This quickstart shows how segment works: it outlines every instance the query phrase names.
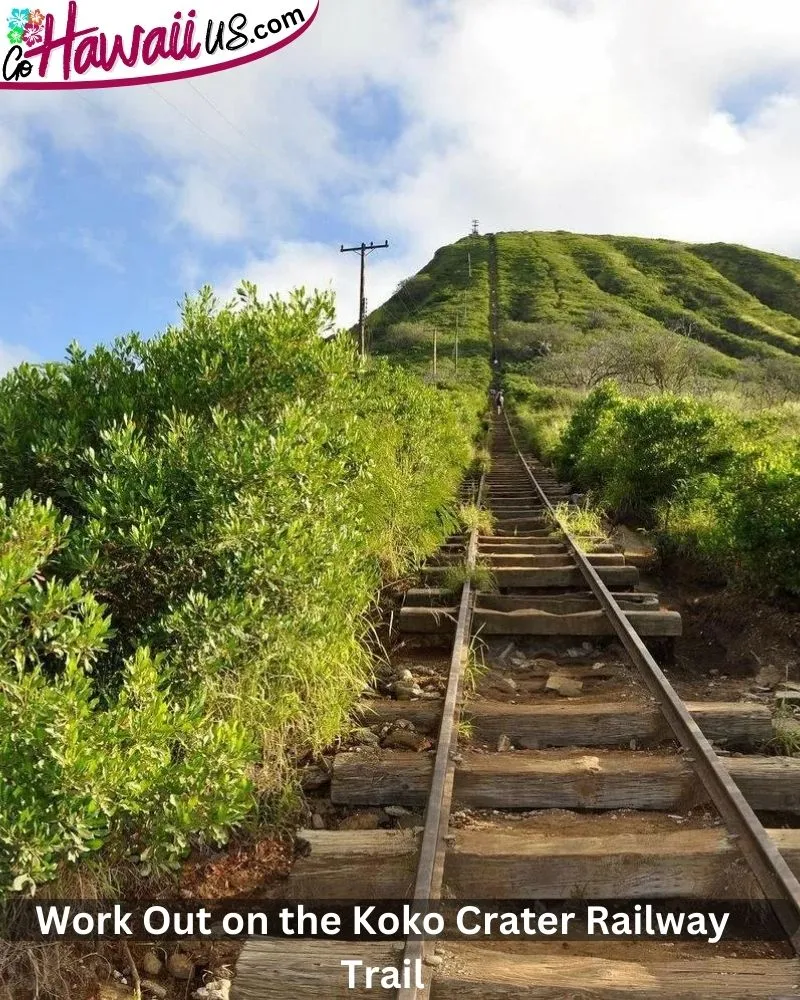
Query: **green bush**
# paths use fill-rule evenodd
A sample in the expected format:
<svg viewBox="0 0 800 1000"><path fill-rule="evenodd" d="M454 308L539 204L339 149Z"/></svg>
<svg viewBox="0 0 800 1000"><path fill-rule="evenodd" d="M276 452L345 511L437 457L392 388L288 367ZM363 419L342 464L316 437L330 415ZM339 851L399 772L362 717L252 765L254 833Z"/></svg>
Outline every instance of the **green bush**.
<svg viewBox="0 0 800 1000"><path fill-rule="evenodd" d="M731 499L725 514L741 569L751 578L800 594L800 446L796 441L782 448L775 448L754 457L744 465L741 476L731 491Z"/></svg>
<svg viewBox="0 0 800 1000"><path fill-rule="evenodd" d="M6 591L1 622L5 656L0 664L0 770L16 779L0 792L0 888L51 878L59 864L101 847L139 857L151 869L174 865L194 840L220 842L253 812L257 791L282 795L293 755L323 748L337 735L367 676L369 612L382 579L400 574L455 529L457 488L471 456L483 394L469 387L439 391L383 361L364 368L345 338L326 343L320 336L333 317L330 297L297 295L263 304L248 287L235 303L220 309L208 292L185 306L182 325L149 342L133 336L87 354L73 347L65 365L23 366L0 382L0 476L8 503L0 512L6 543L0 554L0 582Z"/></svg>
<svg viewBox="0 0 800 1000"><path fill-rule="evenodd" d="M658 524L674 542L733 575L743 575L762 588L800 592L800 516L800 454L795 435L782 439L774 418L748 420L695 399L663 395L639 399L625 398L611 382L590 393L577 407L555 453L561 473L595 493L604 507L619 516L631 515L650 524Z"/></svg>

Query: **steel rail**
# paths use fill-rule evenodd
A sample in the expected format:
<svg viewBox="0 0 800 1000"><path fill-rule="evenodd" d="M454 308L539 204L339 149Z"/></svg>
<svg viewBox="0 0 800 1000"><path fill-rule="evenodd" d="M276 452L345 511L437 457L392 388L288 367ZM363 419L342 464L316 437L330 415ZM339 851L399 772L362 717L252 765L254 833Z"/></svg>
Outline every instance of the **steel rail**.
<svg viewBox="0 0 800 1000"><path fill-rule="evenodd" d="M508 416L504 411L505 421L518 456L543 504L564 533L566 543L582 573L647 686L656 699L669 726L683 747L691 756L687 757L740 849L785 931L796 953L800 956L800 884L705 736L598 574L596 570L568 532L522 454Z"/></svg>
<svg viewBox="0 0 800 1000"><path fill-rule="evenodd" d="M415 904L440 899L444 870L444 862L454 784L458 738L458 725L463 703L463 680L468 661L475 593L469 576L463 586L443 708L431 787L427 803L413 898ZM405 942L404 959L409 961L412 971L418 962L425 962L435 944L424 937L410 938ZM431 986L429 980L425 985L400 988L397 993L397 1000L426 1000ZM479 530L476 526L470 534L466 563L468 571L474 569L477 561ZM485 472L480 479L476 503L481 506L485 482Z"/></svg>

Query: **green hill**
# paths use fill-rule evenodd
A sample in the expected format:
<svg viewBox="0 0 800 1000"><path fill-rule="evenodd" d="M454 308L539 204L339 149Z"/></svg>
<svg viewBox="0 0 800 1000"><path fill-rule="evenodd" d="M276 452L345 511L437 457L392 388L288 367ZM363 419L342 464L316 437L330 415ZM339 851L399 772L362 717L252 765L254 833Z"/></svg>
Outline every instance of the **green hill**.
<svg viewBox="0 0 800 1000"><path fill-rule="evenodd" d="M589 236L560 232L518 232L466 238L438 251L431 262L399 288L386 304L371 315L369 324L374 352L398 356L417 366L431 366L434 327L438 329L439 360L447 366L455 351L455 316L459 315L461 359L484 357L490 354L489 311L492 264L496 260L498 351L506 365L520 370L548 355L578 351L610 335L625 336L635 333L681 335L694 343L694 366L706 376L718 379L749 377L754 362L800 371L800 308L800 262L743 247L724 244L695 245L665 240L612 236Z"/></svg>

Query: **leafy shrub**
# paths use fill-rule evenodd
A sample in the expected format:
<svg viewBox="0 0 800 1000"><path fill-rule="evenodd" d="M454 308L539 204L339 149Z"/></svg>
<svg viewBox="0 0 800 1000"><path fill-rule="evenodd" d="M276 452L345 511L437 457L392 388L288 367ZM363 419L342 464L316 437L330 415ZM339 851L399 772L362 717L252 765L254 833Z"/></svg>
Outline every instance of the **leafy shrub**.
<svg viewBox="0 0 800 1000"><path fill-rule="evenodd" d="M775 448L754 458L745 465L725 515L742 569L757 581L766 581L800 595L800 446L796 441L783 448Z"/></svg>
<svg viewBox="0 0 800 1000"><path fill-rule="evenodd" d="M319 336L333 318L331 297L296 295L262 304L249 286L232 305L220 308L209 292L186 304L182 324L149 343L133 336L87 354L74 347L64 365L23 366L0 382L0 476L9 505L0 510L6 544L0 552L0 585L6 589L0 617L0 769L15 776L14 788L0 791L0 888L50 878L59 864L105 845L156 868L175 864L193 840L221 841L253 812L256 791L282 794L292 755L325 746L338 732L366 677L368 614L382 578L396 574L434 549L457 524L456 490L470 458L483 394L467 387L440 392L382 361L364 369L345 340L326 342Z"/></svg>
<svg viewBox="0 0 800 1000"><path fill-rule="evenodd" d="M0 885L21 889L53 876L61 860L74 860L110 841L126 842L149 863L164 867L185 853L191 836L201 835L218 842L251 811L254 796L244 769L255 757L253 744L237 721L208 719L203 689L179 705L173 703L156 659L144 648L127 664L120 695L113 705L100 712L90 674L105 649L111 626L103 607L74 580L66 584L50 577L50 561L56 550L69 545L68 525L53 508L24 497L10 508L0 502L0 584L2 592L0 683L0 762L13 780L0 783Z"/></svg>
<svg viewBox="0 0 800 1000"><path fill-rule="evenodd" d="M576 409L555 453L562 473L595 492L604 506L619 515L630 514L661 526L678 544L733 574L745 575L762 588L800 592L799 555L800 549L800 449L793 434L783 439L775 418L743 419L721 408L688 398L662 395L641 399L625 398L611 382L590 393Z"/></svg>

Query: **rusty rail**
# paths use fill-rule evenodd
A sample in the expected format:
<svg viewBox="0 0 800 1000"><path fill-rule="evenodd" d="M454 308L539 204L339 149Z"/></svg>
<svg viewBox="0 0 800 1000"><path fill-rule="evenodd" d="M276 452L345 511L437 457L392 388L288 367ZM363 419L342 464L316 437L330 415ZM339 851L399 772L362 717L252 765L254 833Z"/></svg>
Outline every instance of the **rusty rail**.
<svg viewBox="0 0 800 1000"><path fill-rule="evenodd" d="M444 871L444 862L454 784L458 738L458 728L463 702L463 682L469 656L471 626L475 596L471 581L468 577L463 586L440 727L431 788L427 803L413 898L417 904L440 898ZM403 958L409 960L413 969L417 961L425 961L434 945L423 937L407 939ZM429 996L430 982L426 986L402 988L397 993L398 1000L424 1000ZM466 565L469 572L476 567L479 531L475 527L470 535L467 551ZM476 503L481 506L486 474L481 474Z"/></svg>

